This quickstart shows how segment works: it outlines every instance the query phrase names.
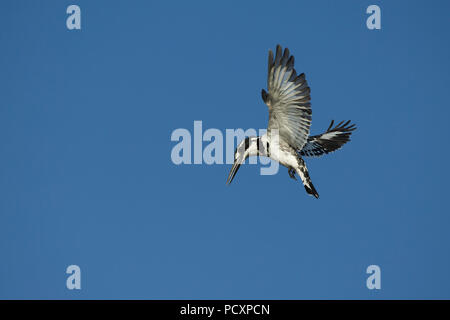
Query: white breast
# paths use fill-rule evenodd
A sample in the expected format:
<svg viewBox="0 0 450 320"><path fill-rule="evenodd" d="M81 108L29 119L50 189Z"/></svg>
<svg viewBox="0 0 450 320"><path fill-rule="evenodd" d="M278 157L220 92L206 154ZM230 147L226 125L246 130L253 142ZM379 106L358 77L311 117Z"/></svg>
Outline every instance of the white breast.
<svg viewBox="0 0 450 320"><path fill-rule="evenodd" d="M282 142L281 142L279 146L274 145L276 144L271 144L269 145L270 157L272 159L287 167L291 167L296 168L298 167L298 162L297 157L293 152L292 148L288 145Z"/></svg>

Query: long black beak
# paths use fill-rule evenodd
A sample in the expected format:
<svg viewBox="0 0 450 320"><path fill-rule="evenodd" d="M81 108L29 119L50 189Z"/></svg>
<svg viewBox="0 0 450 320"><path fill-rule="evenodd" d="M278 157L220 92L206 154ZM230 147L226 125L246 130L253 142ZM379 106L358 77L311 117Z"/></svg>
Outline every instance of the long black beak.
<svg viewBox="0 0 450 320"><path fill-rule="evenodd" d="M238 158L238 160L235 161L231 169L228 177L227 180L226 184L230 184L234 178L241 164L241 163Z"/></svg>

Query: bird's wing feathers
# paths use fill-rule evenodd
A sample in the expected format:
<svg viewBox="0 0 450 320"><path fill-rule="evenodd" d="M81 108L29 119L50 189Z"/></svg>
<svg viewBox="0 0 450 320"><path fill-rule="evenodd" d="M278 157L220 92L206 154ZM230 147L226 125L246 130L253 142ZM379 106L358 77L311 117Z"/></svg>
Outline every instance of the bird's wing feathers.
<svg viewBox="0 0 450 320"><path fill-rule="evenodd" d="M344 121L341 122L334 127L333 128L334 120L332 120L330 125L326 132L322 134L309 137L306 144L300 151L300 156L320 156L337 150L341 148L346 142L350 141L350 136L352 131L356 129L355 124L350 125L350 120L344 123Z"/></svg>
<svg viewBox="0 0 450 320"><path fill-rule="evenodd" d="M268 131L277 130L281 139L285 141L296 150L301 150L307 141L311 120L310 89L303 73L297 76L294 66L294 57L290 55L289 51L286 47L283 53L281 46L277 45L275 59L272 51L269 49L268 72L268 93L262 90L262 98L269 108L269 118Z"/></svg>

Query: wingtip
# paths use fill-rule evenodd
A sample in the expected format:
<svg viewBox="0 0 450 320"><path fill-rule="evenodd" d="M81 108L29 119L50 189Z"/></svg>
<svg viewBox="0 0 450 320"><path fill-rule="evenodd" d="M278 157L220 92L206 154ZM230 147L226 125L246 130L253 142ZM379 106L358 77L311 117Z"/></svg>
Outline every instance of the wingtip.
<svg viewBox="0 0 450 320"><path fill-rule="evenodd" d="M262 88L261 95L264 102L265 103L267 104L268 100L268 93L263 89Z"/></svg>

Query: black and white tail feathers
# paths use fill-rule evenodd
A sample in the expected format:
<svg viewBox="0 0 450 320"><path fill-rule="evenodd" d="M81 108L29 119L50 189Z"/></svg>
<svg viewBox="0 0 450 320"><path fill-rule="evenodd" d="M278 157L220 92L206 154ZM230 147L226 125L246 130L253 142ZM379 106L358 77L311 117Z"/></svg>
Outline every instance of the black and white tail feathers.
<svg viewBox="0 0 450 320"><path fill-rule="evenodd" d="M299 152L301 156L308 156L315 157L330 153L339 149L347 142L350 141L350 135L356 128L355 124L350 125L350 120L341 122L334 127L333 128L334 120L332 120L330 125L325 133L309 137L306 144Z"/></svg>
<svg viewBox="0 0 450 320"><path fill-rule="evenodd" d="M304 186L307 193L312 195L316 198L318 199L319 195L311 181L308 171L308 170L304 161L301 157L298 157L298 163L299 165L297 171L302 181Z"/></svg>

